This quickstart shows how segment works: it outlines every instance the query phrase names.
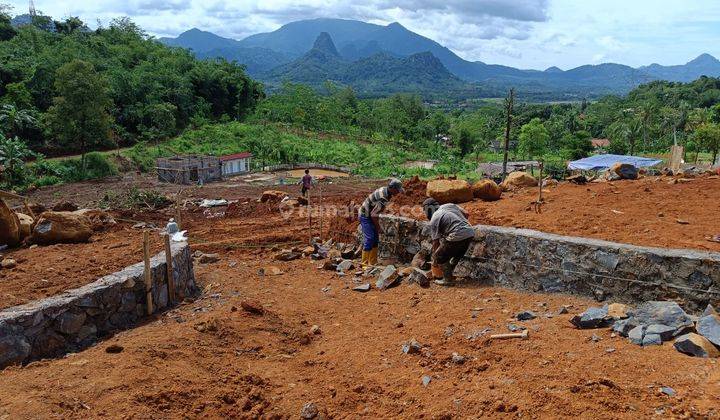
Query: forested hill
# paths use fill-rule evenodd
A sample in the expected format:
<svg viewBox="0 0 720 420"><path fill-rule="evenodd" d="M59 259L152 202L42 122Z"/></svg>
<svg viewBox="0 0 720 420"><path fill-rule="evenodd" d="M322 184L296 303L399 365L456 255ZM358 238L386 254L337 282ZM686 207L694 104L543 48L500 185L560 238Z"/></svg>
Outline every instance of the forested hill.
<svg viewBox="0 0 720 420"><path fill-rule="evenodd" d="M248 77L241 66L221 59L200 60L184 49L167 47L148 36L128 19L116 19L107 27L91 30L76 17L57 22L41 15L31 24L13 28L8 15L0 13L0 115L4 137L23 139L32 149L50 154L64 154L132 144L139 140L154 142L173 136L190 124L225 118L238 118L248 114L263 95L262 86ZM81 125L74 123L80 116L85 122Z"/></svg>
<svg viewBox="0 0 720 420"><path fill-rule="evenodd" d="M433 40L412 32L397 22L385 26L352 20L322 18L291 22L272 32L256 34L241 40L234 40L196 29L189 30L174 38L162 38L161 42L190 49L200 57L225 57L245 65L252 76L274 85L279 79L316 84L316 80L302 77L305 58L319 34L326 33L334 42L340 58L347 63L373 58L377 62L379 55L403 59L421 53L428 53L437 59L448 72L463 82L461 87L446 89L450 85L440 86L448 97L469 94L473 96L495 96L513 86L522 98L538 100L579 100L585 98L597 98L607 94L625 94L641 84L656 80L689 82L703 76L720 76L720 61L706 53L682 65L666 66L655 64L637 68L615 63L589 64L565 71L553 66L546 71L529 70L465 60L446 47ZM427 85L427 78L421 74L408 73L414 83L406 84L408 77L393 81L392 77L383 81L384 91L380 87L374 73L359 73L355 70L352 78L346 77L346 83L360 93L369 95L388 94L402 89L428 96L435 94L436 90ZM321 70L313 79L319 79L325 70Z"/></svg>

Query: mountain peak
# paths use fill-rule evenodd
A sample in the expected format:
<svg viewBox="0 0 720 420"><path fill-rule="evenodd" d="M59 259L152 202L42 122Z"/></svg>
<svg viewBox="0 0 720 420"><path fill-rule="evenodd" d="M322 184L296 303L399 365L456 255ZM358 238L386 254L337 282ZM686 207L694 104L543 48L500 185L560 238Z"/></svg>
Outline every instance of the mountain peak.
<svg viewBox="0 0 720 420"><path fill-rule="evenodd" d="M715 57L709 54L705 53L703 53L696 58L686 64L705 65L712 64L716 64L720 63Z"/></svg>
<svg viewBox="0 0 720 420"><path fill-rule="evenodd" d="M406 29L405 27L398 22L393 22L386 26L389 28L396 29Z"/></svg>
<svg viewBox="0 0 720 420"><path fill-rule="evenodd" d="M332 55L335 56L340 56L333 41L330 35L326 32L321 32L316 39L314 43L313 48Z"/></svg>
<svg viewBox="0 0 720 420"><path fill-rule="evenodd" d="M556 66L552 66L544 70L545 72L550 73L562 73L563 71L559 68Z"/></svg>

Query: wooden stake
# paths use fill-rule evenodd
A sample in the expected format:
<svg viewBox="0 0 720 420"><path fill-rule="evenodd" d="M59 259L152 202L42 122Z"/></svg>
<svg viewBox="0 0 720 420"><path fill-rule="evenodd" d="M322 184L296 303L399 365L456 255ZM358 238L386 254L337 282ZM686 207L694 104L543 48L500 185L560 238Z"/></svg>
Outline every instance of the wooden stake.
<svg viewBox="0 0 720 420"><path fill-rule="evenodd" d="M322 184L318 183L319 191L319 235L321 242L323 239L323 207L322 188Z"/></svg>
<svg viewBox="0 0 720 420"><path fill-rule="evenodd" d="M172 258L170 236L169 234L164 236L165 240L166 267L167 269L167 278L168 296L169 304L172 305L175 300L175 289L174 276L172 264Z"/></svg>
<svg viewBox="0 0 720 420"><path fill-rule="evenodd" d="M147 309L147 314L150 315L153 313L152 281L151 275L150 256L150 242L149 231L143 231L143 248L144 270L144 275L146 291Z"/></svg>
<svg viewBox="0 0 720 420"><path fill-rule="evenodd" d="M175 203L175 221L178 226L178 230L181 230L181 216L179 204L180 198L180 193L183 191L181 190L177 193Z"/></svg>
<svg viewBox="0 0 720 420"><path fill-rule="evenodd" d="M308 205L307 203L308 219L308 225L310 239L309 237L309 243L311 243L313 238L312 225L312 220L311 199L311 190L307 190L307 197Z"/></svg>

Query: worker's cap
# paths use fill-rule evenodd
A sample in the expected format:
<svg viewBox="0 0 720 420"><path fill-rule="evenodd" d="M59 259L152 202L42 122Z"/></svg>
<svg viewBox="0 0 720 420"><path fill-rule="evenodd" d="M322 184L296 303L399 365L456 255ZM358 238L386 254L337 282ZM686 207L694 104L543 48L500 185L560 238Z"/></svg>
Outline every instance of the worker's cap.
<svg viewBox="0 0 720 420"><path fill-rule="evenodd" d="M438 201L433 198L427 198L423 203L423 209L428 220L430 220L435 212L439 207L440 205Z"/></svg>
<svg viewBox="0 0 720 420"><path fill-rule="evenodd" d="M388 186L388 188L393 189L394 189L400 192L404 192L405 191L403 187L403 185L401 181L395 178L393 178L389 181Z"/></svg>

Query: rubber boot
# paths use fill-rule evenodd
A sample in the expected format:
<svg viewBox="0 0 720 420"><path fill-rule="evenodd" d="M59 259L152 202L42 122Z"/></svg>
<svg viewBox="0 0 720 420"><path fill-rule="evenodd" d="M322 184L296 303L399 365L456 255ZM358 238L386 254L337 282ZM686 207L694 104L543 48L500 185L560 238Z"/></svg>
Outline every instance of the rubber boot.
<svg viewBox="0 0 720 420"><path fill-rule="evenodd" d="M454 285L455 279L452 273L454 271L454 267L451 263L441 264L442 270L442 279L435 280L435 283L442 286L450 286Z"/></svg>
<svg viewBox="0 0 720 420"><path fill-rule="evenodd" d="M369 263L369 256L371 251L368 251L362 250L361 259L361 265L362 267L366 267Z"/></svg>
<svg viewBox="0 0 720 420"><path fill-rule="evenodd" d="M370 265L377 265L378 261L378 247L376 246L369 251L369 256L368 261Z"/></svg>

